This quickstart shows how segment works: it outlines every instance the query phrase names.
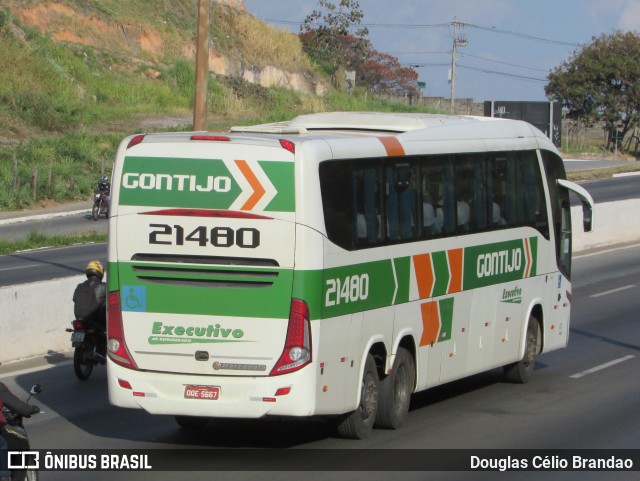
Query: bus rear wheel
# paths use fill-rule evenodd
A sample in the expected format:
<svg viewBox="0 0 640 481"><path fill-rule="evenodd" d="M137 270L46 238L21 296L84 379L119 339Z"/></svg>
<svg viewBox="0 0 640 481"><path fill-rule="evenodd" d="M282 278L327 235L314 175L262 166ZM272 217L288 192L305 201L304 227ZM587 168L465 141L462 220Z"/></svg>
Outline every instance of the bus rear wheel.
<svg viewBox="0 0 640 481"><path fill-rule="evenodd" d="M411 397L415 382L416 371L413 357L407 349L400 347L398 351L390 374L380 381L380 386L379 405L375 423L377 427L389 429L398 429L403 425L408 415L409 408Z"/></svg>
<svg viewBox="0 0 640 481"><path fill-rule="evenodd" d="M520 361L504 366L504 372L505 378L508 382L517 383L524 383L528 382L532 375L535 367L535 360L539 350L540 331L539 326L539 322L535 317L531 315L528 322L526 335L524 356Z"/></svg>
<svg viewBox="0 0 640 481"><path fill-rule="evenodd" d="M379 385L379 378L376 365L373 357L370 353L367 357L362 379L360 398L360 404L356 410L339 418L337 425L337 430L339 435L344 438L351 439L363 439L369 436L372 430L376 418L378 407Z"/></svg>

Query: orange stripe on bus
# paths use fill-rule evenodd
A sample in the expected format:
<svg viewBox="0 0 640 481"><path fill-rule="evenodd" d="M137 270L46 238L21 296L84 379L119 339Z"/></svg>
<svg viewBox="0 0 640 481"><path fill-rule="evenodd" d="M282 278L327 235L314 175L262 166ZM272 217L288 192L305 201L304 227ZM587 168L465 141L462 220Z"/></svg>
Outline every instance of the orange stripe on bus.
<svg viewBox="0 0 640 481"><path fill-rule="evenodd" d="M423 331L420 342L420 347L434 344L438 338L438 333L440 329L440 321L437 301L431 301L421 304L421 310L423 326Z"/></svg>
<svg viewBox="0 0 640 481"><path fill-rule="evenodd" d="M252 210L259 201L264 195L266 191L253 172L245 160L234 160L243 175L247 180L253 191L253 193L247 200L241 208L241 210Z"/></svg>
<svg viewBox="0 0 640 481"><path fill-rule="evenodd" d="M402 145L396 137L389 136L387 137L378 137L385 149L388 156L393 157L406 155L404 149Z"/></svg>
<svg viewBox="0 0 640 481"><path fill-rule="evenodd" d="M419 294L419 298L423 299L431 296L434 280L431 257L430 254L421 254L413 257Z"/></svg>
<svg viewBox="0 0 640 481"><path fill-rule="evenodd" d="M463 259L463 248L458 249L454 249L447 251L447 253L451 275L448 292L449 294L462 291L462 281Z"/></svg>

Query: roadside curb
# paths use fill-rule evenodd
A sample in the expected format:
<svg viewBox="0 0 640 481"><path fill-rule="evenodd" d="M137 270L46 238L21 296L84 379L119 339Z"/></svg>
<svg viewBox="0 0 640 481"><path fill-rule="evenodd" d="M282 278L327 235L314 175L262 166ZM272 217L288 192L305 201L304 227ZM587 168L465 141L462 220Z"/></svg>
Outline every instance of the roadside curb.
<svg viewBox="0 0 640 481"><path fill-rule="evenodd" d="M77 215L85 213L90 213L92 209L83 209L79 210L40 214L31 215L27 216L4 219L0 220L0 225L8 225L23 222L30 221L45 220L53 218L69 216Z"/></svg>

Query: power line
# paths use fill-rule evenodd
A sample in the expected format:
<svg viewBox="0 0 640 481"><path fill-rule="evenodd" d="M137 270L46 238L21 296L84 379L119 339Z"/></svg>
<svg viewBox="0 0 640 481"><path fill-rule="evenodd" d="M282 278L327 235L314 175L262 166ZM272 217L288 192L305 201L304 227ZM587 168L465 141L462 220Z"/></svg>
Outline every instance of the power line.
<svg viewBox="0 0 640 481"><path fill-rule="evenodd" d="M485 57L477 56L471 54L465 53L461 53L461 56L466 56L483 60L504 65L516 67L531 70L543 72L548 72L548 70L516 64L510 63L489 58Z"/></svg>
<svg viewBox="0 0 640 481"><path fill-rule="evenodd" d="M479 30L513 36L529 40L534 41L552 44L579 47L581 43L563 41L536 36L509 30L498 29L494 27L488 27L465 22L458 22L458 24L464 27L474 28ZM406 24L384 23L362 23L358 26L369 28L392 28L413 29L436 28L449 27L453 26L454 22L445 22L447 23L427 24ZM274 23L297 25L301 25L305 22L298 21L271 19L265 18L264 21ZM326 25L321 22L312 22L311 25Z"/></svg>
<svg viewBox="0 0 640 481"><path fill-rule="evenodd" d="M457 66L464 69L478 71L482 73L490 74L495 75L529 81L534 82L547 82L547 79L545 79L515 74L487 69L475 67L464 65L458 63ZM416 68L429 67L451 67L451 63L416 63L414 64L407 64L408 67Z"/></svg>
<svg viewBox="0 0 640 481"><path fill-rule="evenodd" d="M542 72L548 72L548 70L540 68L533 67L512 63L475 55L464 52L466 53L459 54L463 57L470 57L491 62L509 66ZM417 55L434 54L442 54L451 55L451 51L401 51L399 52L387 52L388 54L393 55L406 55L413 54Z"/></svg>
<svg viewBox="0 0 640 481"><path fill-rule="evenodd" d="M553 44L571 46L578 47L581 45L579 43L569 42L550 39L545 38L521 33L512 31L498 29L494 27L487 27L469 23L464 22L460 22L463 26L477 29L491 32L514 36L529 40Z"/></svg>
<svg viewBox="0 0 640 481"><path fill-rule="evenodd" d="M464 69L478 71L484 73L502 76L512 78L537 82L546 83L548 79L544 79L526 76L497 71L468 66L462 65L458 65L459 67Z"/></svg>

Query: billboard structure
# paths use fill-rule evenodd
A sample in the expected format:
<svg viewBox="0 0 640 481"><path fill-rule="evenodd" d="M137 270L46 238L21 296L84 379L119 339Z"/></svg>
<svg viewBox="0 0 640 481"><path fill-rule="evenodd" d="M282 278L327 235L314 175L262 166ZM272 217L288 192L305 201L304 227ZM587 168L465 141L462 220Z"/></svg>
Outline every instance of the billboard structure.
<svg viewBox="0 0 640 481"><path fill-rule="evenodd" d="M529 122L547 135L559 149L561 146L561 138L562 106L559 102L517 101L484 101L484 116L522 120Z"/></svg>

